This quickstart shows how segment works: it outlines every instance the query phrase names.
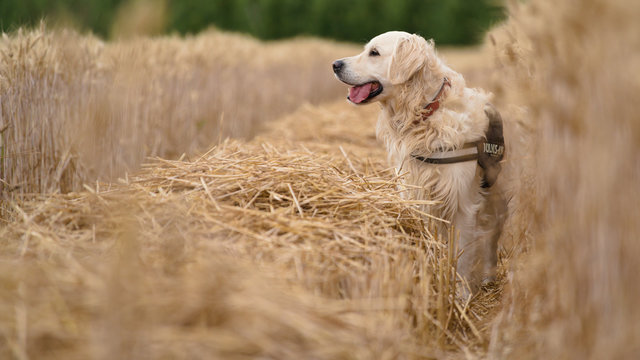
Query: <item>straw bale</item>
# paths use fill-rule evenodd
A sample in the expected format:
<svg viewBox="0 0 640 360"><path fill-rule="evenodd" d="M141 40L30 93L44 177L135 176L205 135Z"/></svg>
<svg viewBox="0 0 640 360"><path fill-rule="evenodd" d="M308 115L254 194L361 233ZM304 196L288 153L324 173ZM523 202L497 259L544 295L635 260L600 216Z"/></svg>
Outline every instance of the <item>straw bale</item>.
<svg viewBox="0 0 640 360"><path fill-rule="evenodd" d="M83 183L114 180L128 171L135 171L148 156L172 158L205 150L226 137L251 138L260 124L278 118L305 103L317 104L335 99L342 86L330 76L331 60L356 51L354 46L305 38L269 43L261 42L247 36L211 30L189 37L167 36L106 42L68 30L48 31L44 25L38 29L17 31L0 37L0 200L0 214L4 211L5 201L34 193L81 191Z"/></svg>
<svg viewBox="0 0 640 360"><path fill-rule="evenodd" d="M74 34L55 39L34 35L2 41L3 61L8 61L7 49L32 54L1 68L3 99L29 99L2 109L3 122L9 115L27 119L34 114L88 114L73 107L49 107L74 98L60 84L72 84L79 79L69 68L86 69L78 89L101 89L100 73L125 84L129 75L149 68L133 92L118 93L122 88L97 91L87 100L91 111L111 118L129 108L134 112L119 119L151 119L164 113L181 114L192 120L210 112L224 116L227 130L216 121L200 129L169 122L153 123L121 144L123 161L106 162L110 166L139 163L145 154L155 155L139 170L122 174L118 181L96 183L84 166L107 166L77 160L92 153L65 152L60 139L75 132L46 132L30 123L20 131L31 134L41 153L40 167L25 167L47 175L32 183L36 195L15 202L0 227L0 358L185 358L256 359L589 358L632 358L639 350L640 314L635 300L640 296L637 206L639 201L638 130L634 106L640 78L630 70L638 63L637 6L621 0L560 3L536 0L511 6L509 22L489 37L496 53L495 71L487 71L486 53L449 52L453 67L471 75L472 84L490 87L511 131L513 144L505 173L513 178L512 211L500 255L499 282L470 301L458 297L452 234L436 234L431 225L439 220L420 212L419 203L398 197L396 184L399 175L387 166L384 151L374 138L376 106L352 108L343 101L321 106L310 104L319 83L308 73L330 78L328 65L317 63L295 75L273 66L287 60L287 51L299 53L308 64L319 51L329 58L335 55L332 45L308 39L263 44L244 37L213 32L190 38L143 39L107 44ZM199 156L187 150L195 140L208 145L217 141L198 137L213 128L235 136L259 134L252 140L226 140ZM243 74L244 69L261 76L288 109L281 109ZM252 100L243 102L212 85L206 69L228 69L214 75L230 89L235 95L252 88ZM50 88L12 87L14 83L33 84L33 79L62 79ZM198 89L187 103L163 103L193 86ZM148 85L146 76L169 70L175 75ZM59 39L77 39L84 51L69 51ZM98 120L91 135L114 130ZM72 185L56 194L51 179ZM222 101L213 111L206 93ZM270 123L264 122L299 106L298 110ZM19 133L14 126L3 131L4 139ZM279 78L293 79L288 86L270 81ZM145 130L160 126L159 137ZM175 79L189 79L171 90ZM116 136L136 127L119 127ZM90 105L108 93L99 107ZM41 43L54 44L46 54ZM239 109L234 115L216 109ZM244 68L234 68L241 57ZM139 152L145 145L154 151Z"/></svg>
<svg viewBox="0 0 640 360"><path fill-rule="evenodd" d="M491 81L500 102L526 106L526 111L520 114L525 132L516 150L519 174L512 204L515 210L511 223L516 244L504 304L494 326L490 356L499 359L528 358L549 359L632 359L640 352L640 285L638 281L640 248L638 214L640 174L639 157L640 129L636 107L640 92L640 78L635 70L640 64L640 33L637 20L640 16L640 3L626 0L596 0L559 2L535 0L525 3L513 2L510 7L510 20L489 35L495 45L497 69Z"/></svg>
<svg viewBox="0 0 640 360"><path fill-rule="evenodd" d="M417 202L400 199L396 189L397 175L387 167L382 150L374 141L370 110L352 112L343 101L324 107L307 106L271 125L270 130L250 142L227 140L201 156L176 160L157 158L115 183L86 184L85 191L43 196L16 204L10 224L0 229L5 244L0 250L1 281L4 285L0 309L3 357L66 358L225 358L406 359L451 356L471 351L482 353L486 346L486 318L498 299L494 290L469 303L456 295L455 256L447 234L430 234L429 223L436 221L419 212Z"/></svg>

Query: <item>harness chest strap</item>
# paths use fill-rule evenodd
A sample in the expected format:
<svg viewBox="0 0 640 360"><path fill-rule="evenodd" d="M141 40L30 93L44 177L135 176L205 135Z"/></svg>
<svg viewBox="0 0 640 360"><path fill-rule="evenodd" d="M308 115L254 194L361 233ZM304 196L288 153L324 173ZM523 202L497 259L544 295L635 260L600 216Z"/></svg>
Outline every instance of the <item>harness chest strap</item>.
<svg viewBox="0 0 640 360"><path fill-rule="evenodd" d="M478 155L477 142L470 142L464 144L462 148L448 151L444 151L434 152L425 157L418 155L411 155L416 159L423 162L433 164L448 164L469 161L478 159Z"/></svg>
<svg viewBox="0 0 640 360"><path fill-rule="evenodd" d="M489 126L485 135L485 139L464 144L462 148L446 151L447 150L432 153L425 157L418 155L411 155L414 159L431 164L449 164L477 160L478 164L484 171L482 187L487 188L492 186L495 182L501 170L501 166L500 161L504 158L505 147L503 133L503 125L501 116L492 104L488 103L485 109L485 113L489 120Z"/></svg>

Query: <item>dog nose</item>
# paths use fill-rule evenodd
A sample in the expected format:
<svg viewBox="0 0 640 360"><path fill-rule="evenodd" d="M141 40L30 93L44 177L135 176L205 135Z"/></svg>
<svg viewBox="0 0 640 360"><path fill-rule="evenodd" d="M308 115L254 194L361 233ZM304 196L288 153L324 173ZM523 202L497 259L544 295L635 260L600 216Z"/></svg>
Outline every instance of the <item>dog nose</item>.
<svg viewBox="0 0 640 360"><path fill-rule="evenodd" d="M336 74L341 71L344 65L344 62L341 60L335 60L337 61L333 62L333 70Z"/></svg>

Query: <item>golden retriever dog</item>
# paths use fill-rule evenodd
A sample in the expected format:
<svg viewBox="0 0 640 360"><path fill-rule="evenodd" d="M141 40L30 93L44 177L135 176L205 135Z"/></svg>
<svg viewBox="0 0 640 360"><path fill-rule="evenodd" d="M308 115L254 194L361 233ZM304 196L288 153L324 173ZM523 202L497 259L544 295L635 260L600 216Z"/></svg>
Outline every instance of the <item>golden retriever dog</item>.
<svg viewBox="0 0 640 360"><path fill-rule="evenodd" d="M356 105L378 102L381 108L376 131L378 138L384 142L391 162L402 176L403 195L407 198L436 200L437 205L425 206L424 210L447 221L438 225L441 234L447 234L449 224L453 224L458 240L457 247L460 252L457 270L469 285L463 289L475 292L484 283L493 281L497 259L497 244L505 219L506 205L500 190L499 172L505 147L502 135L502 121L499 114L490 103L490 95L482 90L468 88L462 75L451 69L437 56L433 42L414 34L392 31L373 38L359 55L337 60L332 65L337 79L351 86L347 100Z"/></svg>

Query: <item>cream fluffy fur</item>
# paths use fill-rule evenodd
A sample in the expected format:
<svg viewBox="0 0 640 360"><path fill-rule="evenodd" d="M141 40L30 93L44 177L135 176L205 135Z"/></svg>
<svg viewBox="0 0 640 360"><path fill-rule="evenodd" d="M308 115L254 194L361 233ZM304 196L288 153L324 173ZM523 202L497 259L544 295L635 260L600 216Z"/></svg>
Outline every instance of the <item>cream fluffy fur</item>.
<svg viewBox="0 0 640 360"><path fill-rule="evenodd" d="M493 280L497 256L496 244L502 228L506 206L500 194L499 182L487 190L481 188L482 169L473 161L450 164L428 164L412 158L411 153L426 156L435 151L460 148L463 144L484 138L489 122L484 110L490 99L490 95L482 90L467 88L463 76L449 68L436 54L433 42L416 35L400 32L388 32L376 37L369 42L362 53L356 56L338 60L334 64L335 75L342 81L351 85L360 85L373 81L379 82L383 88L382 92L369 100L379 102L382 108L377 125L377 135L386 145L390 161L403 176L405 187L404 195L409 198L437 200L440 204L423 209L453 223L460 236L458 246L462 253L458 262L459 273L467 280L471 289L475 291L482 281ZM444 76L449 79L451 86L445 87L439 109L426 120L415 124L415 120L420 119L424 106L429 103L442 85Z"/></svg>

